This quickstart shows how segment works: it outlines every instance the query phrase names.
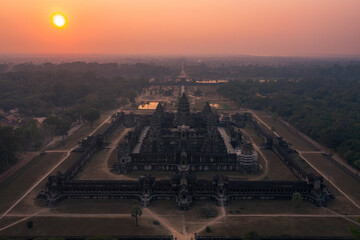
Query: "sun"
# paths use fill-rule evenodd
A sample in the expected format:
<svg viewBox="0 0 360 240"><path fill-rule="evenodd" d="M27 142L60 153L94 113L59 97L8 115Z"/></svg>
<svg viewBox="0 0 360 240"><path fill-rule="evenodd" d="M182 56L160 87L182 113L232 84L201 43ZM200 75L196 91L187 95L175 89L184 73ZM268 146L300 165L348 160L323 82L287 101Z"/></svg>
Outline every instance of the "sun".
<svg viewBox="0 0 360 240"><path fill-rule="evenodd" d="M67 22L66 16L63 14L59 12L55 13L51 16L51 21L54 26L58 28L64 28L66 26Z"/></svg>

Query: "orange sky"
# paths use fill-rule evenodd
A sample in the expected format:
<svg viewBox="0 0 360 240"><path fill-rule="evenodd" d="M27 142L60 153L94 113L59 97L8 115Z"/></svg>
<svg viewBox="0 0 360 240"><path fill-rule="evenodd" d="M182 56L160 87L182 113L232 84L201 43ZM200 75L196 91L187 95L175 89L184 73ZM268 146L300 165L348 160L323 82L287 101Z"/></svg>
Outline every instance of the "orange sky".
<svg viewBox="0 0 360 240"><path fill-rule="evenodd" d="M360 0L168 0L0 0L0 53L53 54L158 54L162 55L171 54L240 54L263 55L306 55L329 54L360 54ZM56 29L50 22L50 16L57 11L63 12L67 17L69 22L65 29Z"/></svg>

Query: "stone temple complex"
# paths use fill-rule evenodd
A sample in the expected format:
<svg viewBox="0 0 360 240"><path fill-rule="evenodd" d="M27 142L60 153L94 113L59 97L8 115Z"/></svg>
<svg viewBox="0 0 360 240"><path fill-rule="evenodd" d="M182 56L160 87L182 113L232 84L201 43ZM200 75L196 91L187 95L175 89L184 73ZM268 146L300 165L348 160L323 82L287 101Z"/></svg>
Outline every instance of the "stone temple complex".
<svg viewBox="0 0 360 240"><path fill-rule="evenodd" d="M67 199L136 199L146 208L152 201L162 199L173 200L179 208L185 210L190 208L194 200L212 200L222 207L232 200L253 199L292 199L294 193L300 193L302 198L312 202L319 206L326 206L327 201L334 197L328 190L321 176L314 175L292 158L292 154L298 154L281 137L266 133L252 117L250 113L227 115L220 116L213 111L207 102L201 112L191 112L186 94L182 91L176 112L166 112L160 102L152 115L139 115L132 113L126 114L122 112L115 114L111 124L101 133L83 140L75 151L80 153L79 157L65 172L49 177L44 190L39 193L38 197L44 199L47 206L52 207L59 201ZM149 172L137 179L125 180L82 180L76 179L77 174L81 171L97 152L105 149L106 141L120 125L132 129L117 148L118 157L111 174L125 174L136 171ZM252 181L233 179L227 176L226 172L237 172L241 174L255 174L261 170L258 163L258 156L251 143L244 138L239 130L246 125L251 126L262 140L262 147L274 152L297 179L292 181L270 181L266 180ZM171 178L157 179L151 175L152 171L173 171ZM211 179L198 177L197 172L211 171L217 173Z"/></svg>
<svg viewBox="0 0 360 240"><path fill-rule="evenodd" d="M179 101L176 113L165 112L161 103L159 103L153 115L146 121L137 124L133 133L129 135L126 141L119 145L118 160L114 170L121 174L139 170L144 171L177 171L181 169L187 169L191 171L236 171L246 173L254 173L258 171L258 166L257 155L251 144L243 139L240 132L228 123L220 125L218 115L212 111L209 103L206 103L202 112L191 113L189 103L184 92Z"/></svg>

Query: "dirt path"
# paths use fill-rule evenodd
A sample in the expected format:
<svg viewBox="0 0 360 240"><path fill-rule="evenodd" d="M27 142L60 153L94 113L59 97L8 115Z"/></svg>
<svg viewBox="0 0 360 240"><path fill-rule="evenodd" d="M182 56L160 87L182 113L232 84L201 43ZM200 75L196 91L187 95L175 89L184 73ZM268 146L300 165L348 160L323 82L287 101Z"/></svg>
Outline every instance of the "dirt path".
<svg viewBox="0 0 360 240"><path fill-rule="evenodd" d="M47 150L43 152L47 153L51 153L64 152L68 152L68 150Z"/></svg>
<svg viewBox="0 0 360 240"><path fill-rule="evenodd" d="M17 224L27 220L40 214L43 212L48 211L48 209L44 209L42 210L37 212L33 214L26 216L23 218L8 225L0 229L0 232L4 230Z"/></svg>
<svg viewBox="0 0 360 240"><path fill-rule="evenodd" d="M192 232L187 232L185 224L186 222L184 218L184 223L183 230L181 233L168 223L168 221L159 215L147 208L144 208L144 211L152 217L156 219L171 232L174 238L174 239L181 240L188 240L195 239L195 233L198 233L204 230L208 226L209 226L213 225L217 223L226 216L225 207L221 207L221 214L210 222L205 222L203 226L196 230Z"/></svg>
<svg viewBox="0 0 360 240"><path fill-rule="evenodd" d="M319 151L297 151L300 152L303 154L322 154L325 152Z"/></svg>
<svg viewBox="0 0 360 240"><path fill-rule="evenodd" d="M359 226L360 226L360 222L357 222L349 218L350 217L352 216L346 215L348 216L342 215L340 214L328 209L329 208L325 208L326 210L335 215L332 216L336 217L340 217Z"/></svg>
<svg viewBox="0 0 360 240"><path fill-rule="evenodd" d="M207 226L211 226L217 223L222 219L225 217L226 217L226 213L225 208L223 205L221 208L221 214L213 220L203 226L192 233L192 234L196 233L200 233L201 231L205 230Z"/></svg>
<svg viewBox="0 0 360 240"><path fill-rule="evenodd" d="M186 236L185 236L179 232L173 227L169 224L168 223L165 219L160 216L156 214L148 208L144 208L143 210L149 215L154 218L158 221L172 233L173 237L177 239L178 240L184 240L191 239L191 236L190 238L186 238Z"/></svg>

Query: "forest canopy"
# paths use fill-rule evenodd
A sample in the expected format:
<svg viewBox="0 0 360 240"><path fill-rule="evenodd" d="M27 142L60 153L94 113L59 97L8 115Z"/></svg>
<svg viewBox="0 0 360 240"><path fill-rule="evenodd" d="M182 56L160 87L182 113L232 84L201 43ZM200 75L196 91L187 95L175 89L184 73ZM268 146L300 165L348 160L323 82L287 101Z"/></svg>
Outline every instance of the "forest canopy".
<svg viewBox="0 0 360 240"><path fill-rule="evenodd" d="M17 161L16 152L28 150L39 150L43 143L45 138L51 136L61 136L66 137L71 127L72 123L81 119L88 120L92 123L95 118L86 119L86 113L90 110L98 115L100 111L111 109L125 104L134 98L141 89L146 86L148 82L145 78L139 77L109 77L99 76L96 72L84 71L73 72L66 70L45 70L40 71L16 71L0 73L0 109L7 113L12 109L18 109L20 121L15 127L0 127L0 172L6 169L12 165ZM35 117L46 117L41 127ZM0 116L0 119L5 116Z"/></svg>
<svg viewBox="0 0 360 240"><path fill-rule="evenodd" d="M241 81L234 81L220 88L219 92L237 102L240 106L255 109L266 110L280 116L314 139L335 150L342 154L350 164L354 164L355 161L360 160L360 77L359 73L360 69L360 65L354 65L342 67L337 65L328 68L328 71L323 71L323 75L315 77L306 77L294 79L281 79L265 81L255 81L250 79Z"/></svg>

